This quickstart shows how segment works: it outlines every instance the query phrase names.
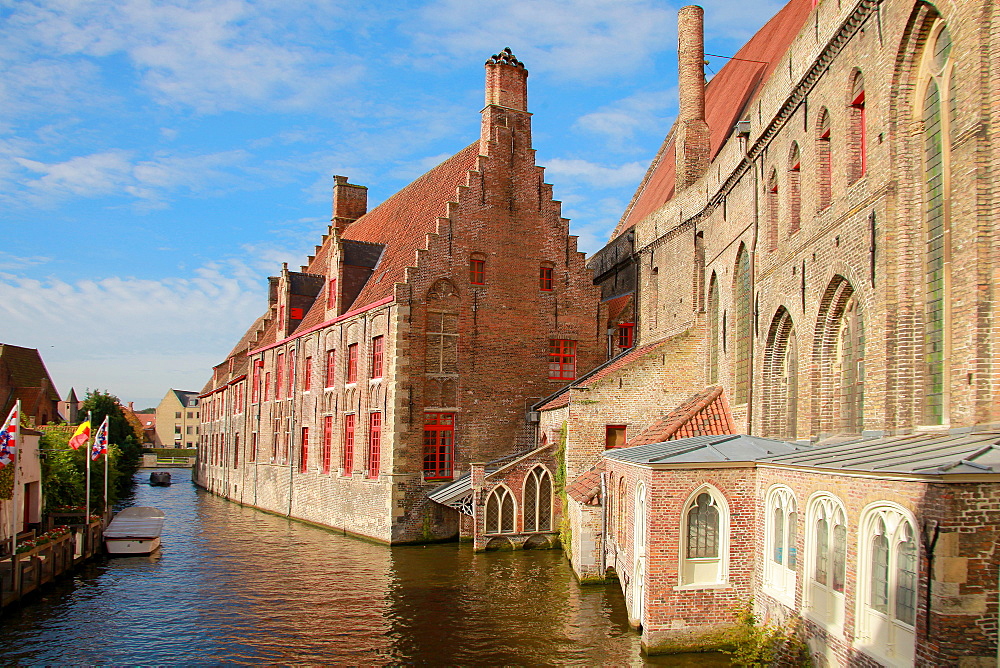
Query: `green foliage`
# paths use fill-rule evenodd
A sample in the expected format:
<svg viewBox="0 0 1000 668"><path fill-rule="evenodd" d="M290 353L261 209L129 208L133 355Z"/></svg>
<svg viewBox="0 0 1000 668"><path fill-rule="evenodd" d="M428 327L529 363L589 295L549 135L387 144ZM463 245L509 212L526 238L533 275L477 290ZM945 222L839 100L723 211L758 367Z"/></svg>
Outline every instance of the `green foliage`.
<svg viewBox="0 0 1000 668"><path fill-rule="evenodd" d="M801 620L796 616L791 617L782 624L761 624L753 612L753 600L749 599L736 609L736 626L727 634L726 643L733 648L725 651L732 656L732 665L748 668L768 668L778 666L793 666L808 667L812 665L811 656L801 634Z"/></svg>
<svg viewBox="0 0 1000 668"><path fill-rule="evenodd" d="M554 478L556 495L562 506L562 519L560 525L560 542L569 559L572 554L572 528L569 521L568 504L566 492L567 475L566 458L566 450L568 438L568 423L564 422L560 431L559 441L555 455L557 466Z"/></svg>
<svg viewBox="0 0 1000 668"><path fill-rule="evenodd" d="M15 467L13 466L5 466L0 472L0 499L4 499L7 500L12 498Z"/></svg>
<svg viewBox="0 0 1000 668"><path fill-rule="evenodd" d="M83 464L81 452L69 448L67 444L68 438L65 433L45 431L40 440L40 447L42 451L42 486L45 508L50 509L61 506L83 505L85 501L84 488L85 477L81 469Z"/></svg>
<svg viewBox="0 0 1000 668"><path fill-rule="evenodd" d="M159 457L195 457L197 454L197 449L177 448L144 448L141 453L148 454L155 454Z"/></svg>
<svg viewBox="0 0 1000 668"><path fill-rule="evenodd" d="M156 408L149 407L151 408L146 408L138 411L134 411L138 414L155 414L156 410Z"/></svg>
<svg viewBox="0 0 1000 668"><path fill-rule="evenodd" d="M93 434L107 416L109 420L109 442L118 448L117 457L112 455L115 472L110 482L118 484L117 491L124 491L120 488L129 482L141 464L141 456L142 450L140 440L136 438L133 426L126 417L118 398L106 391L96 390L88 390L79 412L81 422L90 414ZM103 496L103 472L102 474L102 498Z"/></svg>

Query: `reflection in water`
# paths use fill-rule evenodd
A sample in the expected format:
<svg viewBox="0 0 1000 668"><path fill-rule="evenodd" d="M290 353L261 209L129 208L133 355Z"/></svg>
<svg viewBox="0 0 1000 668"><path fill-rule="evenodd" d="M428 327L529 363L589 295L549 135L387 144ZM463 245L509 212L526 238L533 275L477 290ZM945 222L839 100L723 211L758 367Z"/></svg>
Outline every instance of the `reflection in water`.
<svg viewBox="0 0 1000 668"><path fill-rule="evenodd" d="M134 504L159 506L167 515L161 552L149 558L114 558L87 567L34 601L4 614L0 650L5 664L126 663L185 664L251 663L448 664L642 664L638 636L628 629L624 606L616 586L577 586L559 551L474 554L469 546L444 545L387 548L232 504L193 488L188 470L174 470L171 487L137 486ZM707 657L656 659L666 665L725 665Z"/></svg>

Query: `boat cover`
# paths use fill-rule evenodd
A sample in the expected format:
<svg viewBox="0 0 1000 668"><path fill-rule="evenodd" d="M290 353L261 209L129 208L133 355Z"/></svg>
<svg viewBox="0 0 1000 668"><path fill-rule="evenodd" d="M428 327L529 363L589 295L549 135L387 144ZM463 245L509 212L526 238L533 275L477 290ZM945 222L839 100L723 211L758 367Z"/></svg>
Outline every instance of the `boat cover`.
<svg viewBox="0 0 1000 668"><path fill-rule="evenodd" d="M131 507L123 510L116 515L104 532L104 538L119 538L123 539L136 538L155 538L160 536L165 515L161 510L151 507Z"/></svg>

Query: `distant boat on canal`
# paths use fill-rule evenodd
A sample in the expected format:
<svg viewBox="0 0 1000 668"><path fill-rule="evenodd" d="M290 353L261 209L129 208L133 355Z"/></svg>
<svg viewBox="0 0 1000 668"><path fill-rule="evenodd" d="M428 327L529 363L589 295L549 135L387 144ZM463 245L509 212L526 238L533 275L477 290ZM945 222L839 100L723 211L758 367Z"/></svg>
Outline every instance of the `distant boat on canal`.
<svg viewBox="0 0 1000 668"><path fill-rule="evenodd" d="M150 474L150 485L157 486L169 486L171 483L171 473L164 471L157 471Z"/></svg>
<svg viewBox="0 0 1000 668"><path fill-rule="evenodd" d="M124 509L116 515L104 532L105 545L108 553L114 555L148 555L160 546L160 540L165 514L155 507L138 506Z"/></svg>

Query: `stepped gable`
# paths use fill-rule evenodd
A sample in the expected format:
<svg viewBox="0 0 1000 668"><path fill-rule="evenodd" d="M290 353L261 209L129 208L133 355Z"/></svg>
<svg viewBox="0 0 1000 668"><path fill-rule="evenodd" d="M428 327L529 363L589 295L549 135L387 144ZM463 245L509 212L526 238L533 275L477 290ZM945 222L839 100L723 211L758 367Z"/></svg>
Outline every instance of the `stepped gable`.
<svg viewBox="0 0 1000 668"><path fill-rule="evenodd" d="M405 268L416 265L416 250L426 249L426 234L437 232L437 219L447 215L447 203L457 199L457 187L466 185L468 172L476 167L479 150L478 140L417 179L350 225L343 234L344 239L380 244L385 246L382 256L372 275L354 302L347 310L356 310L394 294L394 283L403 281Z"/></svg>
<svg viewBox="0 0 1000 668"><path fill-rule="evenodd" d="M715 158L733 131L735 125L753 99L762 83L766 82L804 25L812 9L813 0L791 0L759 30L707 84L705 94L705 109L706 121L710 129L711 161ZM611 237L616 238L671 199L674 195L675 173L672 128Z"/></svg>
<svg viewBox="0 0 1000 668"><path fill-rule="evenodd" d="M624 447L652 444L696 436L727 435L735 433L735 425L722 386L711 386L696 394L675 409L665 417L654 422L641 433L626 443Z"/></svg>

